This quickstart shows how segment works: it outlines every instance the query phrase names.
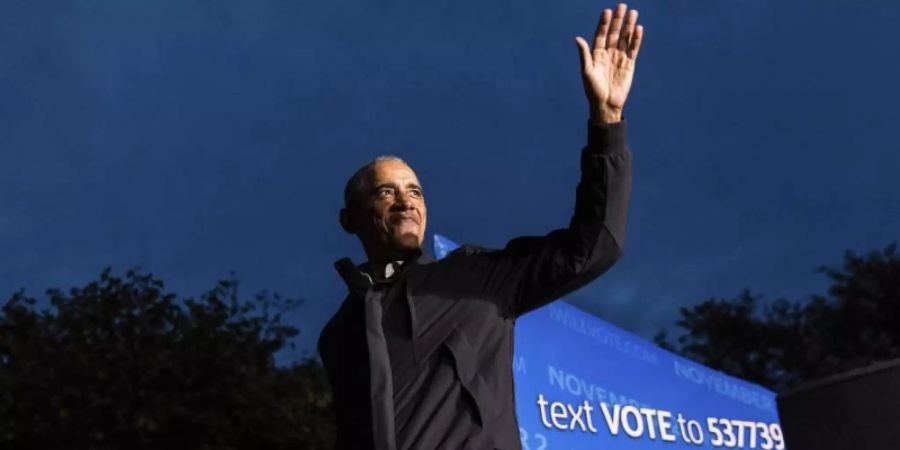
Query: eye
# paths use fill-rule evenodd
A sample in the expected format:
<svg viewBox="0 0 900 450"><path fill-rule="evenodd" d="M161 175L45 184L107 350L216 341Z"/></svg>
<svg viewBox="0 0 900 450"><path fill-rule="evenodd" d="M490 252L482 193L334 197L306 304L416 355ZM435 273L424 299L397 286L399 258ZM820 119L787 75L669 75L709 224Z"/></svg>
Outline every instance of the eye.
<svg viewBox="0 0 900 450"><path fill-rule="evenodd" d="M385 198L393 195L393 189L388 187L383 187L379 189L378 189L376 193L376 195L380 198Z"/></svg>
<svg viewBox="0 0 900 450"><path fill-rule="evenodd" d="M423 197L423 193L420 189L414 188L409 190L410 194L410 196L417 198L421 198Z"/></svg>

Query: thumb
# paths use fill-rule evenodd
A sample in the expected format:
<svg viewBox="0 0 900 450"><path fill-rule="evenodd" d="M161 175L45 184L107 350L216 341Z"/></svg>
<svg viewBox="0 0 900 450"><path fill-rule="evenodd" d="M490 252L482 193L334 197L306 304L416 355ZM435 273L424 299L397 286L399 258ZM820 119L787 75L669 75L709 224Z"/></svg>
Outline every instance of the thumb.
<svg viewBox="0 0 900 450"><path fill-rule="evenodd" d="M590 65L592 65L592 58L589 46L587 42L581 37L577 36L575 39L576 43L580 50L579 54L581 62L582 70L583 72L587 72Z"/></svg>

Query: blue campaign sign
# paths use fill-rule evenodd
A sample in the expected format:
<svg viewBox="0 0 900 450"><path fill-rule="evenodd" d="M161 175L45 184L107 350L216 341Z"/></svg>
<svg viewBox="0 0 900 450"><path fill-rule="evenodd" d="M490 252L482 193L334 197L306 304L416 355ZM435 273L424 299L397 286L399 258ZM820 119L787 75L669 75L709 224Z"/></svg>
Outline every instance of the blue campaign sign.
<svg viewBox="0 0 900 450"><path fill-rule="evenodd" d="M654 344L605 322L559 299L516 320L514 372L518 415L523 450L584 449L696 449L700 448L785 449L777 414L774 393L762 387L724 374L664 350ZM442 236L434 235L435 256L441 258L459 245Z"/></svg>

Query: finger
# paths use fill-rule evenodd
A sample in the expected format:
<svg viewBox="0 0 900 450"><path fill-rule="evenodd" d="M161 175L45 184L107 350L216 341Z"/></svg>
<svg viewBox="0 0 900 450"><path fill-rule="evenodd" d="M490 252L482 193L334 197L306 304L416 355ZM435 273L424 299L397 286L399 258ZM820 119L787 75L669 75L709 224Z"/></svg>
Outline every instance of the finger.
<svg viewBox="0 0 900 450"><path fill-rule="evenodd" d="M617 7L613 15L606 41L606 48L617 48L620 34L627 7L624 3L620 3Z"/></svg>
<svg viewBox="0 0 900 450"><path fill-rule="evenodd" d="M628 12L619 42L618 49L622 51L627 51L630 46L630 42L634 33L634 31L638 16L638 11L633 9Z"/></svg>
<svg viewBox="0 0 900 450"><path fill-rule="evenodd" d="M637 25L635 31L634 35L631 41L628 53L629 58L636 59L639 50L642 42L643 37L644 29L642 25Z"/></svg>
<svg viewBox="0 0 900 450"><path fill-rule="evenodd" d="M582 72L588 72L593 63L592 64L592 59L590 49L586 40L585 40L579 36L575 38L577 44L580 50L579 54L580 56Z"/></svg>
<svg viewBox="0 0 900 450"><path fill-rule="evenodd" d="M609 9L604 9L601 14L599 23L595 32L594 45L594 49L601 49L606 48L606 41L612 16L612 11Z"/></svg>

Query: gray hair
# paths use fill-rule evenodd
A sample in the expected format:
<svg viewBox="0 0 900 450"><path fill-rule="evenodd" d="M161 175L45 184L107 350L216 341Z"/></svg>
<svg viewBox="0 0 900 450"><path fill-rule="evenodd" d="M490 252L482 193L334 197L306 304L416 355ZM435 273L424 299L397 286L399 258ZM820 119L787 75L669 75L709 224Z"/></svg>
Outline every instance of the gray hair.
<svg viewBox="0 0 900 450"><path fill-rule="evenodd" d="M375 165L384 161L397 161L406 164L404 160L399 157L392 155L382 155L371 160L361 167L350 177L345 186L344 195L344 202L345 208L350 209L358 205L359 201L368 193L366 192L368 179Z"/></svg>

